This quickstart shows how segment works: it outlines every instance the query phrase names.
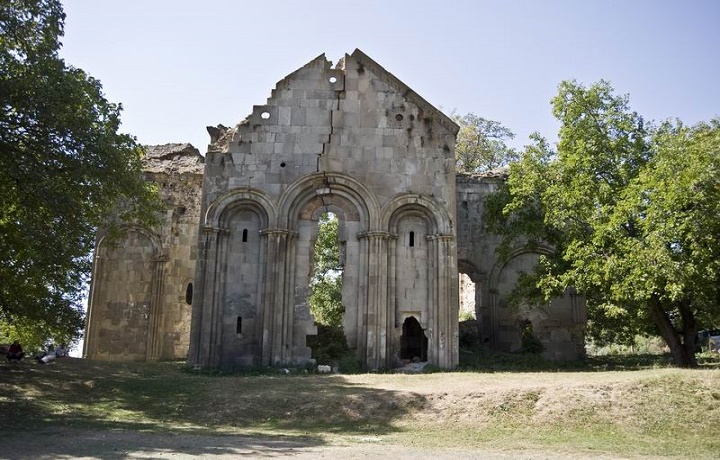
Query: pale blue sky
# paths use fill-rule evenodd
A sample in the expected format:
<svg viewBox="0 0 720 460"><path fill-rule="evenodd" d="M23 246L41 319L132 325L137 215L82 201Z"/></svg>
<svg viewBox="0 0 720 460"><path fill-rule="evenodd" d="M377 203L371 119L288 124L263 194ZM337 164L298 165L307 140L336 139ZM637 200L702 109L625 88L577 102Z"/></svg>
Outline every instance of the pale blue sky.
<svg viewBox="0 0 720 460"><path fill-rule="evenodd" d="M632 107L648 119L676 117L690 124L720 116L720 0L495 1L383 1L265 0L247 1L215 0L64 0L67 17L62 57L102 81L108 100L123 103L123 130L136 135L141 143L191 142L204 153L209 138L204 126L222 124L231 126L246 118L254 105L263 104L278 81L323 52L333 62L358 47L434 105L446 112L473 113L502 122L517 134L515 145L524 145L533 130L553 140L558 132L548 104L561 80L574 79L589 84L602 78L610 81L619 93L630 93Z"/></svg>

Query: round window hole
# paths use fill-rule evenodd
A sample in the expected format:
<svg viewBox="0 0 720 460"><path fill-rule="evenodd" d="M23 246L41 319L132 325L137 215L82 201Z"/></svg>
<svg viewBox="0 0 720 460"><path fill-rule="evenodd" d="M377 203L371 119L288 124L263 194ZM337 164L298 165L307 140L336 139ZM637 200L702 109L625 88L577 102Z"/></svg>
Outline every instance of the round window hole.
<svg viewBox="0 0 720 460"><path fill-rule="evenodd" d="M335 84L338 80L337 77L333 76L330 76L332 77L328 77L330 78L328 79L331 84Z"/></svg>
<svg viewBox="0 0 720 460"><path fill-rule="evenodd" d="M404 118L402 114L397 114L395 117L396 120L398 121L402 121L403 119Z"/></svg>
<svg viewBox="0 0 720 460"><path fill-rule="evenodd" d="M281 162L280 165L283 169L286 165L286 164L285 162Z"/></svg>
<svg viewBox="0 0 720 460"><path fill-rule="evenodd" d="M270 113L266 111L265 111L261 113L260 117L265 120L269 119L270 117Z"/></svg>

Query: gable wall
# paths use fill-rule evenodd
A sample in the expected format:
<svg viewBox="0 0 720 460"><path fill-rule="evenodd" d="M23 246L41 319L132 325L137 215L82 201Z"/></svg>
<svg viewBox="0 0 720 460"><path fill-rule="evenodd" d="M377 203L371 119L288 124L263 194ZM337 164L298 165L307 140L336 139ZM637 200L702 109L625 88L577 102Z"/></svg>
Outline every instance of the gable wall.
<svg viewBox="0 0 720 460"><path fill-rule="evenodd" d="M344 324L349 344L368 368L389 367L399 350L398 320L406 310L414 313L433 338L430 356L446 368L456 364L457 312L449 306L457 300L457 273L450 267L455 267L455 199L454 142L457 126L364 54L356 50L336 69L322 55L279 82L265 105L254 107L251 115L236 127L210 129L214 139L207 153L203 195L205 241L201 240L201 260L196 279L202 290L193 323L190 360L200 366L299 363L310 358L310 349L305 346L306 336L316 333L307 303L312 247L320 210L332 208L343 221L346 268L343 283ZM243 213L230 213L234 209L253 209L263 221L257 251L268 264L257 280L262 292L253 297L243 279L244 266L238 264L233 243L239 228L245 228ZM232 324L226 317L230 297L253 299L252 306L258 315L251 333L241 341L228 339L229 329L214 323ZM417 232L418 242L411 258L398 241L411 231Z"/></svg>

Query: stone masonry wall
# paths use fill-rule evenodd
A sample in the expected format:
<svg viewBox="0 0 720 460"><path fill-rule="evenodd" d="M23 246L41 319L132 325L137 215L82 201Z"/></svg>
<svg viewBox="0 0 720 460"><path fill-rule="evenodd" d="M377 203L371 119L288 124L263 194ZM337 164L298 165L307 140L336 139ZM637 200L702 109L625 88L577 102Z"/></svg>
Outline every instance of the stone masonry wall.
<svg viewBox="0 0 720 460"><path fill-rule="evenodd" d="M233 128L218 127L209 129L213 141L208 150L203 190L203 230L197 281L202 297L194 313L190 361L199 366L236 367L251 364L301 363L311 358L305 339L316 332L307 301L313 234L321 209L336 212L344 229L346 268L343 279L344 324L349 344L367 368L387 368L398 359L404 318L412 316L421 324L429 343L428 359L441 367L454 367L457 362L457 280L454 226L455 206L454 141L458 126L358 49L334 67L322 55L280 81L264 105L254 106L251 116ZM244 299L246 314L241 312L235 299Z"/></svg>
<svg viewBox="0 0 720 460"><path fill-rule="evenodd" d="M197 256L197 241L203 166L203 158L195 148L188 144L168 144L148 147L144 162L145 179L156 183L165 207L159 228L151 229L132 226L123 227L117 240L108 240L101 232L97 245L92 276L84 354L88 358L123 361L185 358L187 354L190 327L192 286Z"/></svg>
<svg viewBox="0 0 720 460"><path fill-rule="evenodd" d="M460 272L468 275L475 284L476 294L475 310L479 329L480 341L492 349L507 352L518 351L522 344L522 328L526 321L531 321L533 333L543 344L545 358L556 360L575 360L584 356L584 342L585 310L584 299L571 292L544 305L509 305L507 299L514 288L520 274L532 272L543 249L532 250L519 246L511 254L509 260L501 260L496 251L500 241L498 237L485 231L484 208L489 195L495 192L507 175L506 169L478 175L457 175L458 236L458 265Z"/></svg>

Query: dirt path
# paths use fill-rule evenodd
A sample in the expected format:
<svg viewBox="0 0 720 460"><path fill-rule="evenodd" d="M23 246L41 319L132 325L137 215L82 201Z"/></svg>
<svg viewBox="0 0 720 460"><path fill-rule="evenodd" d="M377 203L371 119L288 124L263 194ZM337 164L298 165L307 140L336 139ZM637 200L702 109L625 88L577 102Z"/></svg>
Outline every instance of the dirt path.
<svg viewBox="0 0 720 460"><path fill-rule="evenodd" d="M56 427L37 432L23 432L10 436L4 436L0 444L0 458L16 460L27 459L55 459L62 458L85 459L185 459L208 458L222 460L241 458L283 458L288 457L296 459L375 459L414 460L431 458L435 460L470 459L507 460L512 459L561 459L565 460L583 458L568 454L529 451L443 450L412 448L386 444L377 439L359 438L350 445L332 445L281 437L276 438L221 435L198 435L146 433L122 430L97 431ZM618 458L592 456L586 458L601 459Z"/></svg>

